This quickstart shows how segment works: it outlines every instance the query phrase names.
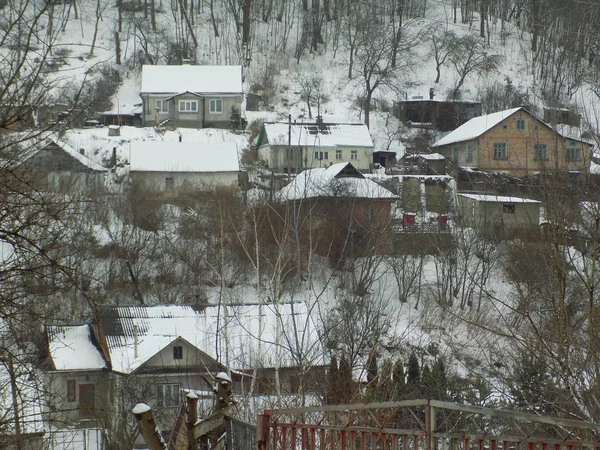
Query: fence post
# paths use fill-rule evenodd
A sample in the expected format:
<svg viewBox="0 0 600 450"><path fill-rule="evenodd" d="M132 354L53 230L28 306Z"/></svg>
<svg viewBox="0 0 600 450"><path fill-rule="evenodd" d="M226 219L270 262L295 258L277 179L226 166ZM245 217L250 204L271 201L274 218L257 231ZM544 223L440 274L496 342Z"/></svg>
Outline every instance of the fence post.
<svg viewBox="0 0 600 450"><path fill-rule="evenodd" d="M256 440L257 446L257 450L267 450L268 446L269 436L269 426L270 416L266 414L258 414L257 417Z"/></svg>
<svg viewBox="0 0 600 450"><path fill-rule="evenodd" d="M195 393L191 392L186 395L187 403L187 427L188 449L191 450L198 450L198 444L197 440L194 435L194 426L197 421L197 413L198 397Z"/></svg>
<svg viewBox="0 0 600 450"><path fill-rule="evenodd" d="M147 445L149 450L165 450L166 446L164 441L160 435L152 415L151 406L141 403L134 407L132 411L135 416L137 422L141 433Z"/></svg>

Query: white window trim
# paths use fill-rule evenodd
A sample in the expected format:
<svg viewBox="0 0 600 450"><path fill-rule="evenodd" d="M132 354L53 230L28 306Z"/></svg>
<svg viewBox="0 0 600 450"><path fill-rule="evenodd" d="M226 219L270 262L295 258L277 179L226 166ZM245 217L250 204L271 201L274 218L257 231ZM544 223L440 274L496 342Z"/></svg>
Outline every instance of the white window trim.
<svg viewBox="0 0 600 450"><path fill-rule="evenodd" d="M223 114L223 100L221 99L209 99L209 114ZM220 110L216 110L216 106L217 102L220 102ZM215 108L212 108L214 104Z"/></svg>
<svg viewBox="0 0 600 450"><path fill-rule="evenodd" d="M196 100L179 100L178 105L178 111L184 113L198 113L198 101ZM195 105L195 109L192 109L192 105ZM190 109L186 109L189 104ZM182 109L182 103L184 107Z"/></svg>

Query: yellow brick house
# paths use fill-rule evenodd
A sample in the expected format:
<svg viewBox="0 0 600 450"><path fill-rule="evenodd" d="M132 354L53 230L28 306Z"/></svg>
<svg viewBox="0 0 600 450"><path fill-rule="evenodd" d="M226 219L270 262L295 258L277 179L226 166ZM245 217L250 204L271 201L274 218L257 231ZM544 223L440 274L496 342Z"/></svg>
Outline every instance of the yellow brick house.
<svg viewBox="0 0 600 450"><path fill-rule="evenodd" d="M523 108L519 107L478 117L470 120L432 145L433 151L440 153L457 166L477 168L487 172L501 172L516 176L523 176L555 171L588 172L592 155L592 144L581 140L565 136Z"/></svg>

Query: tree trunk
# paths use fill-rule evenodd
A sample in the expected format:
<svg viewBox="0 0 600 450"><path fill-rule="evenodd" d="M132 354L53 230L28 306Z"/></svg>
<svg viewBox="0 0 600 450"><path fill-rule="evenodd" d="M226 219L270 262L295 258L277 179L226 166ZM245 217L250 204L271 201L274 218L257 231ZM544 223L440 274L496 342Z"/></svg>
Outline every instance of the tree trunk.
<svg viewBox="0 0 600 450"><path fill-rule="evenodd" d="M121 65L121 52L120 39L119 32L115 32L114 34L115 40L115 47L116 63L117 65Z"/></svg>
<svg viewBox="0 0 600 450"><path fill-rule="evenodd" d="M94 53L97 37L99 27L99 23L101 18L100 9L101 9L100 0L97 0L96 5L96 20L95 24L93 37L90 50L89 57L92 57Z"/></svg>

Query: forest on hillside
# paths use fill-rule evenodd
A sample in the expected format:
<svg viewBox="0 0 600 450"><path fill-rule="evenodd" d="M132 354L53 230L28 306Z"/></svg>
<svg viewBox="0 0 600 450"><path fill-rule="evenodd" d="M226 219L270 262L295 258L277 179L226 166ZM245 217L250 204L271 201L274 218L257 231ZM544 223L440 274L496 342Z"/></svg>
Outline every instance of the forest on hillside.
<svg viewBox="0 0 600 450"><path fill-rule="evenodd" d="M577 201L592 194L559 175L538 188L552 226L547 233L516 240L493 239L451 222L452 244L430 252L385 250L381 223L360 226L342 210L322 219L340 225L340 235L320 234L292 208L276 209L263 192L242 196L239 191L192 192L188 197L165 201L137 186L125 186L121 192L49 194L38 189L38 174L18 172L8 163L0 171L0 367L0 397L16 401L1 406L0 434L10 434L39 418L22 405L37 404L45 389L38 365L44 324L88 322L96 304L212 304L304 302L319 324L318 335L332 359L321 401L354 402L425 397L596 421L600 421L599 249L598 203ZM145 64L243 64L248 91L261 94L263 112L285 113L294 108L344 107L394 140L404 132L386 115L392 102L414 88L435 88L440 98L478 97L488 112L521 105L567 107L582 114L585 137L597 139L600 89L600 5L591 0L79 0L64 1L0 0L0 151L3 161L14 160L14 145L35 146L47 131L59 133L102 111L114 108L113 94ZM296 338L278 343L296 359L300 376L317 357ZM43 108L59 104L62 118L58 123ZM36 126L24 133L10 131L23 121ZM339 238L352 235L355 245L339 245ZM250 157L245 169L259 171ZM342 379L343 392L331 390ZM410 240L400 232L393 239ZM255 413L247 403L248 418Z"/></svg>

